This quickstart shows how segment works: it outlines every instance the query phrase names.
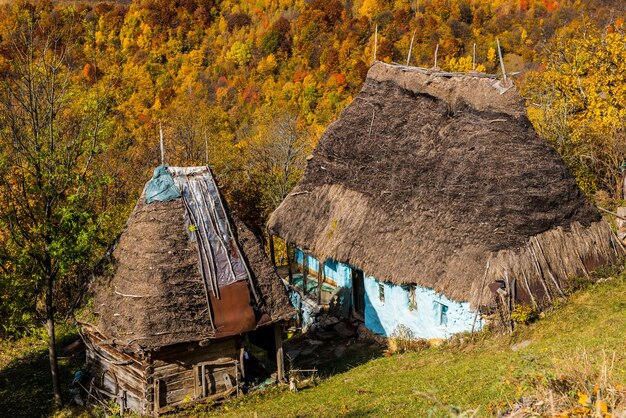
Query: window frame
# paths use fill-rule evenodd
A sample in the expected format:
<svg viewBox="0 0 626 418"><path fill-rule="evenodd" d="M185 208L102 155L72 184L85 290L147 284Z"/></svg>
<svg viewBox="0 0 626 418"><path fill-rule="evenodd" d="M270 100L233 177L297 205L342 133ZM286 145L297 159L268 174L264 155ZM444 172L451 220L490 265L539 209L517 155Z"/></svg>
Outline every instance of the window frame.
<svg viewBox="0 0 626 418"><path fill-rule="evenodd" d="M449 306L437 300L433 300L433 305L435 313L435 318L439 326L447 326L448 322L448 316Z"/></svg>

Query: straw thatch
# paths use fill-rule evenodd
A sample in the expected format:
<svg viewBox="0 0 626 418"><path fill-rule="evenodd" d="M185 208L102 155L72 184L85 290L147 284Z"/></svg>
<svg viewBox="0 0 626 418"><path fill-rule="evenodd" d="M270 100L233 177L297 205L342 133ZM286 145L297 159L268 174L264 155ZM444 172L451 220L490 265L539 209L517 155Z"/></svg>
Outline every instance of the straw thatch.
<svg viewBox="0 0 626 418"><path fill-rule="evenodd" d="M526 115L523 101L515 89L489 78L468 75L456 76L432 74L425 70L374 63L360 93L323 135L309 162L302 180L272 215L269 222L270 231L323 259L330 258L358 267L377 279L399 284L412 283L431 288L455 300L469 301L476 307L491 298L486 286L501 279L513 299L540 304L559 296L568 286L569 276L580 274L615 257L610 229L577 186L573 177L554 150L536 134Z"/></svg>
<svg viewBox="0 0 626 418"><path fill-rule="evenodd" d="M213 328L209 316L206 291L198 267L198 252L195 241L190 240L189 226L185 221L185 209L181 199L165 202L154 202L146 206L145 192L139 199L129 219L111 256L110 271L92 283L94 317L87 321L104 337L124 351L144 351L184 342L200 342L217 337L226 337L229 333ZM251 284L258 295L258 301L250 293L250 301L254 309L254 318L241 318L246 321L242 326L242 331L249 331L260 325L285 319L293 313L283 285L257 238L234 214L228 213L234 235L252 276ZM221 314L237 316L240 312L221 312Z"/></svg>

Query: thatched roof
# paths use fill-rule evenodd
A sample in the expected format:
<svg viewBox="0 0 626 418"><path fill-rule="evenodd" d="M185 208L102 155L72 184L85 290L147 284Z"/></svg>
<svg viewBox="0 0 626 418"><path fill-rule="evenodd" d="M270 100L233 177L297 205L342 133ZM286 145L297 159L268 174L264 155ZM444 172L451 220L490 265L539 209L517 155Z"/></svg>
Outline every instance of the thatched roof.
<svg viewBox="0 0 626 418"><path fill-rule="evenodd" d="M614 256L609 229L578 187L572 175L549 144L538 137L527 117L523 101L514 87L507 89L494 79L467 74L461 76L437 75L426 70L375 63L370 69L362 91L321 137L301 181L272 215L269 222L270 231L323 259L330 258L358 267L377 279L399 284L414 283L431 288L451 298L479 305L489 296L485 285L499 279L517 281L517 298L531 300L530 292L538 303L559 293L567 285L568 275L584 273L583 262L589 265L602 263ZM484 278L488 259L491 267Z"/></svg>
<svg viewBox="0 0 626 418"><path fill-rule="evenodd" d="M257 237L226 207L230 228L251 276L250 280L240 280L220 287L220 300L214 296L200 273L197 240L193 231L182 199L145 204L145 191L138 201L113 252L109 272L93 282L93 310L96 316L89 322L102 336L126 351L148 350L178 343L200 341L234 335L255 329L257 326L286 318L293 312L283 285ZM193 176L205 176L212 181L210 172L204 169L191 171ZM178 170L178 176L190 171ZM175 168L170 170L178 179Z"/></svg>

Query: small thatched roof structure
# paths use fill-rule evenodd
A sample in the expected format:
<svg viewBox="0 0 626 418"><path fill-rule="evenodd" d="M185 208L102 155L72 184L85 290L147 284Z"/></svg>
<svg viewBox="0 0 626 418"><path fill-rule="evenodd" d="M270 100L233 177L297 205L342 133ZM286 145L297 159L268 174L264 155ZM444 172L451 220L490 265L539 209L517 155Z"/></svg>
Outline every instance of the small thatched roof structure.
<svg viewBox="0 0 626 418"><path fill-rule="evenodd" d="M570 275L580 274L613 258L616 253L609 228L578 187L573 177L552 147L538 136L527 118L523 100L514 88L487 76L476 74L444 74L422 69L375 63L370 69L362 91L322 136L300 182L271 216L268 226L271 232L323 259L330 258L358 267L377 279L398 284L412 283L431 288L453 299L480 305L491 299L486 286L500 279L508 284L515 299L540 304L565 290Z"/></svg>
<svg viewBox="0 0 626 418"><path fill-rule="evenodd" d="M198 194L208 206L199 207L196 215L210 207L225 207L225 224L221 225L234 239L225 238L230 252L243 259L243 276L219 284L218 299L200 269L206 268L207 260L215 259L212 265L219 267L218 252L212 242L209 249L198 245L200 225L190 219L185 200L180 198L164 202L156 201L146 205L145 189L120 236L119 241L111 256L110 271L92 283L94 317L87 321L97 332L124 351L135 352L151 350L178 343L199 342L236 335L253 330L258 326L285 319L293 313L285 288L256 236L230 211L218 191L210 171L206 167L188 168L169 167L169 171L178 185L192 178L203 184L214 185L211 195L204 193ZM203 255L201 264L199 254Z"/></svg>

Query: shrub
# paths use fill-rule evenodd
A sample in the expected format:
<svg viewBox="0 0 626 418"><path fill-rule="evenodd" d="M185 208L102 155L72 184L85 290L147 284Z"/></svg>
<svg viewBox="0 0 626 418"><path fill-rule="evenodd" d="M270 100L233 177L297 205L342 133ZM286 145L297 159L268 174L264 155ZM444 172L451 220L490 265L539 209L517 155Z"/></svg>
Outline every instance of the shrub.
<svg viewBox="0 0 626 418"><path fill-rule="evenodd" d="M511 320L518 324L522 324L526 325L530 323L535 321L538 317L538 312L534 307L524 305L516 304L514 308L511 313Z"/></svg>
<svg viewBox="0 0 626 418"><path fill-rule="evenodd" d="M388 351L394 353L400 353L423 350L429 348L430 344L427 340L415 337L415 335L412 330L405 325L399 324L391 334L388 340Z"/></svg>

